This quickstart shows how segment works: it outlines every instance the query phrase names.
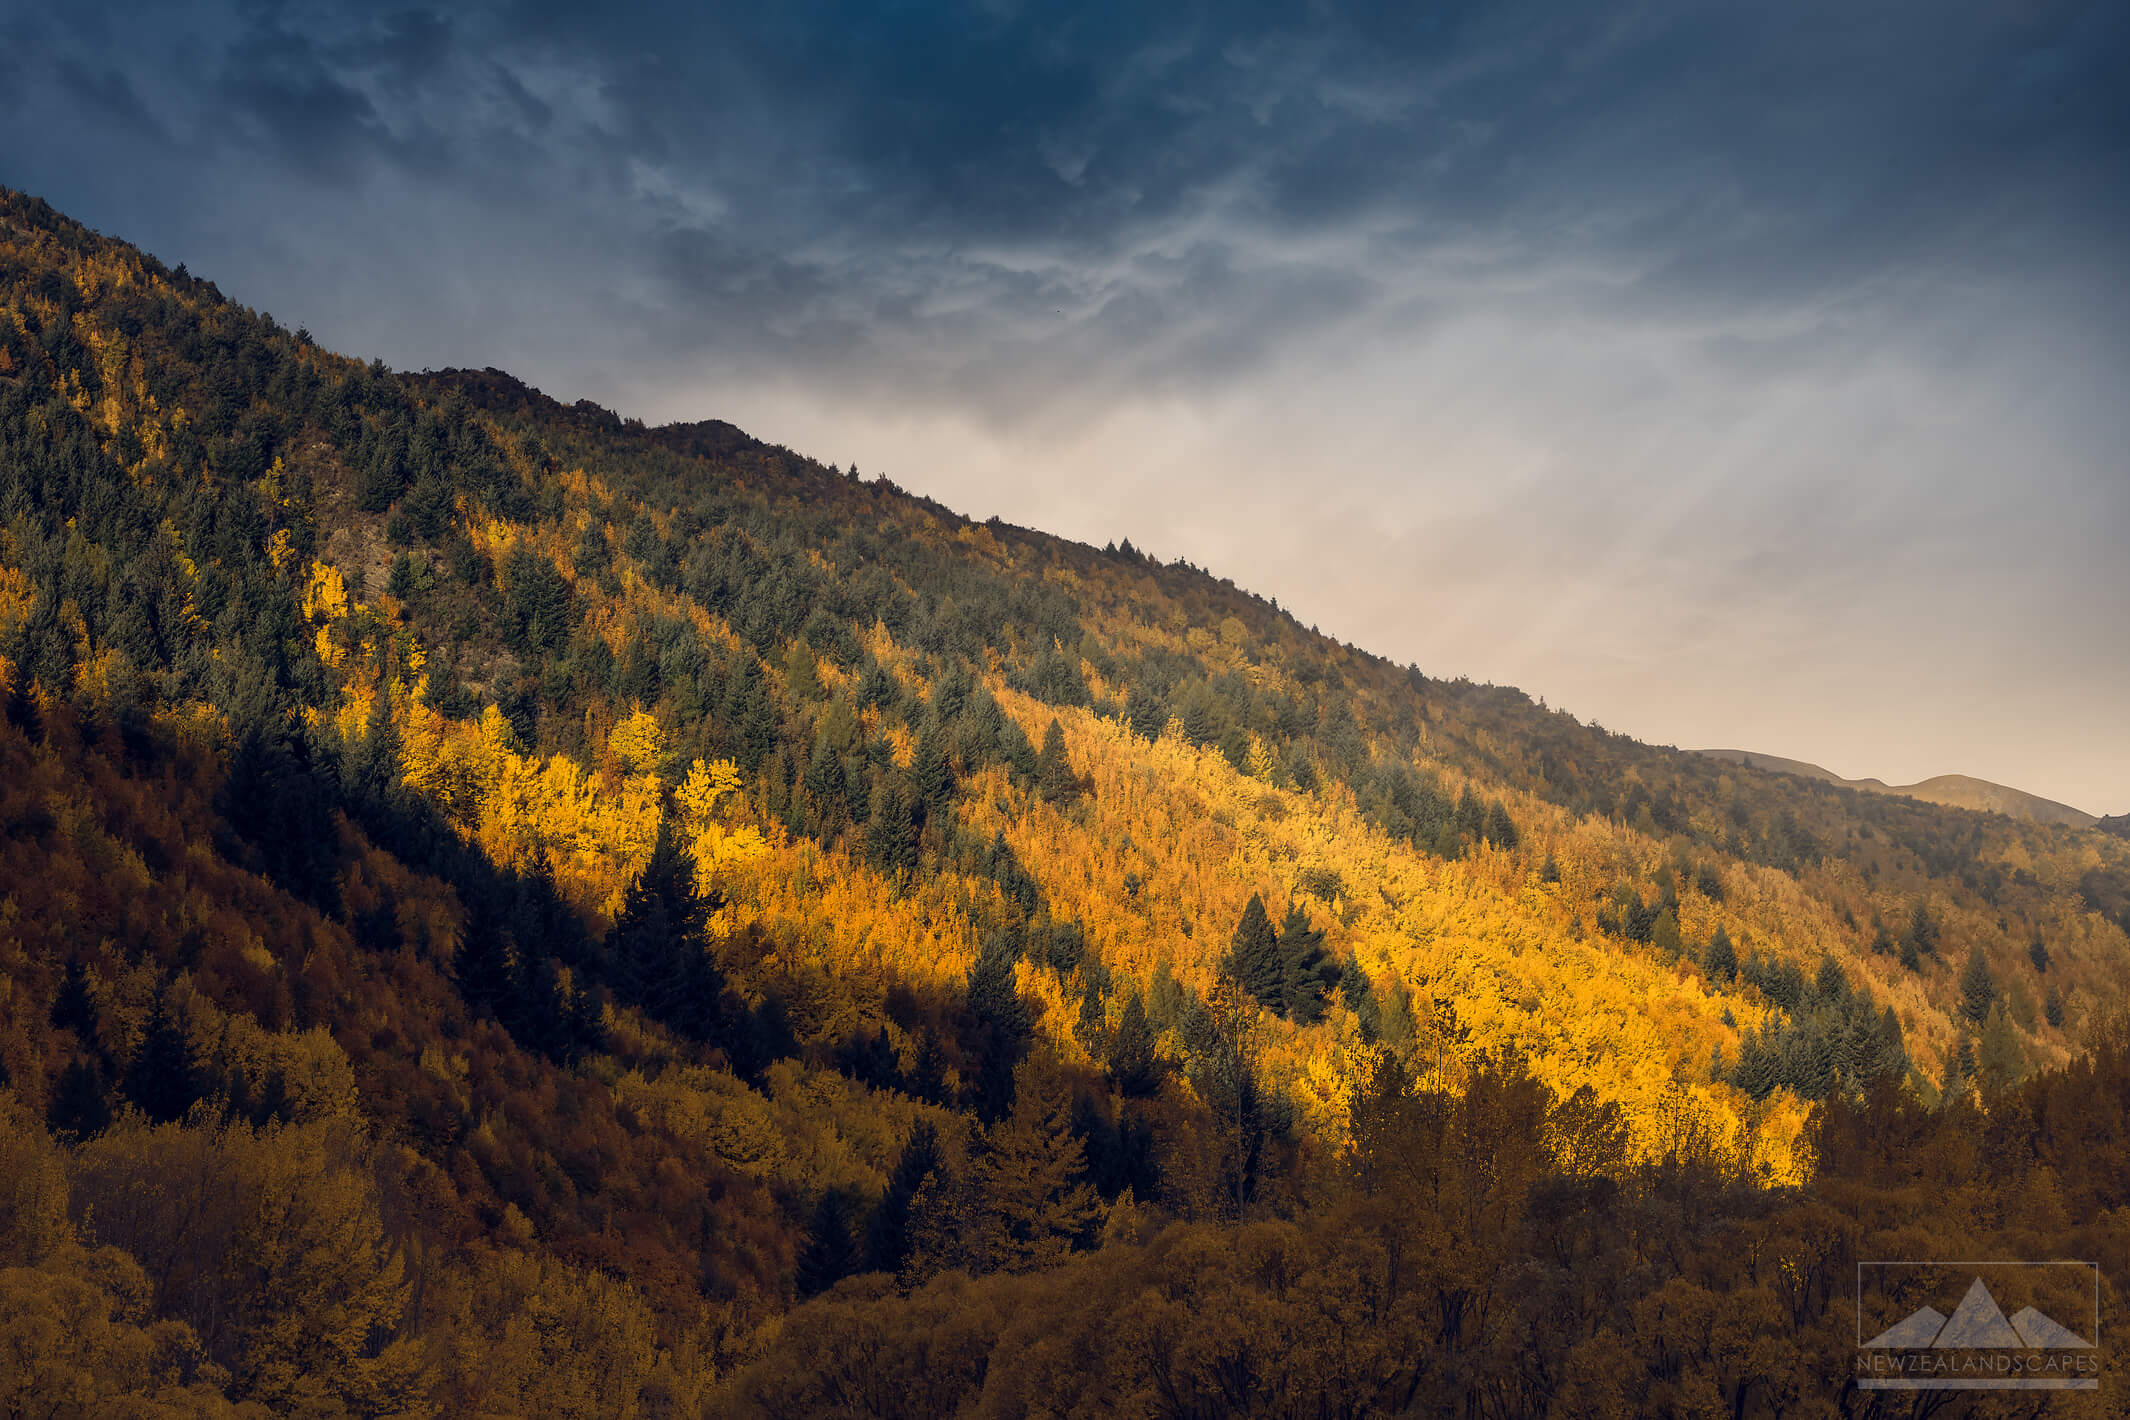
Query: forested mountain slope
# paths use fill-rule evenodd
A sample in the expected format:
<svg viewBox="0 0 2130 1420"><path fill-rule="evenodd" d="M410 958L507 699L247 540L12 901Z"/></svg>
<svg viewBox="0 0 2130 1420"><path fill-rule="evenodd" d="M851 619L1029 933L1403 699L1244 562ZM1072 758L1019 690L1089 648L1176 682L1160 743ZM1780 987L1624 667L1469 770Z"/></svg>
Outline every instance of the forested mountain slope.
<svg viewBox="0 0 2130 1420"><path fill-rule="evenodd" d="M191 1406L429 1413L686 1413L736 1400L745 1362L787 1342L786 1309L854 1273L838 1304L958 1306L965 1276L1042 1274L1099 1245L1107 1267L1160 1269L1191 1228L1288 1227L1279 1246L1338 1253L1336 1200L1421 1185L1368 1167L1453 1127L1523 1141L1514 1188L1460 1184L1511 1240L1534 1179L1720 1178L1738 1218L1761 1218L1811 1173L1825 1126L1808 1109L1975 1110L1971 1095L2059 1089L2130 965L2130 842L1799 780L1635 743L1506 689L1431 676L1328 639L1211 573L958 514L712 423L655 428L547 399L497 371L407 375L333 355L187 275L13 194L0 200L0 984L0 1175L15 1179L0 1311L61 1377Z"/></svg>

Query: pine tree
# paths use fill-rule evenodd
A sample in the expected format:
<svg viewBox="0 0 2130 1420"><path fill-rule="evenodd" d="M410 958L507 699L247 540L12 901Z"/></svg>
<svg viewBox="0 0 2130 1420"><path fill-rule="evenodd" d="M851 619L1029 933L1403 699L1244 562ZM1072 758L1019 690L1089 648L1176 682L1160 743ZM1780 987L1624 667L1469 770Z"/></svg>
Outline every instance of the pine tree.
<svg viewBox="0 0 2130 1420"><path fill-rule="evenodd" d="M1996 987L1979 944L1972 948L1960 981L1962 1014L1972 1023L1979 1025L1986 1019L1997 994Z"/></svg>
<svg viewBox="0 0 2130 1420"><path fill-rule="evenodd" d="M1254 893L1233 936L1224 966L1226 971L1259 1005L1276 1011L1284 1009L1286 973L1277 938L1260 896Z"/></svg>
<svg viewBox="0 0 2130 1420"><path fill-rule="evenodd" d="M85 1140L102 1131L111 1122L108 1094L102 1071L94 1060L78 1056L62 1071L53 1091L47 1111L47 1122L53 1133L64 1140Z"/></svg>
<svg viewBox="0 0 2130 1420"><path fill-rule="evenodd" d="M1128 998L1115 1033L1109 1043L1107 1066L1112 1085L1126 1097L1143 1097L1153 1094L1159 1087L1162 1072L1157 1050L1157 1042L1140 993L1135 989Z"/></svg>
<svg viewBox="0 0 2130 1420"><path fill-rule="evenodd" d="M1044 799L1054 803L1068 803L1080 794L1082 786L1068 759L1060 722L1054 717L1046 729L1042 745L1037 757L1036 780L1038 791Z"/></svg>
<svg viewBox="0 0 2130 1420"><path fill-rule="evenodd" d="M1083 985L1074 1034L1085 1049L1098 1056L1106 1054L1108 1031L1104 999L1094 971L1084 973Z"/></svg>
<svg viewBox="0 0 2130 1420"><path fill-rule="evenodd" d="M1483 826L1483 834L1486 841L1496 848L1507 850L1513 849L1518 845L1519 835L1514 823L1503 802L1496 798L1489 804Z"/></svg>
<svg viewBox="0 0 2130 1420"><path fill-rule="evenodd" d="M2046 974L2050 966L2051 958L2048 948L2040 936L2036 935L2031 941L2028 951L2029 957L2037 974Z"/></svg>
<svg viewBox="0 0 2130 1420"><path fill-rule="evenodd" d="M1134 735L1149 741L1158 740L1166 725L1169 714L1167 707L1159 698L1142 687L1134 687L1129 704L1129 724Z"/></svg>
<svg viewBox="0 0 2130 1420"><path fill-rule="evenodd" d="M72 1031L83 1045L94 1045L97 1039L97 1014L87 969L79 955L70 957L49 1013L49 1019L55 1027Z"/></svg>
<svg viewBox="0 0 2130 1420"><path fill-rule="evenodd" d="M1468 783L1458 801L1454 816L1454 823L1463 842L1468 844L1481 839L1485 826L1485 809Z"/></svg>
<svg viewBox="0 0 2130 1420"><path fill-rule="evenodd" d="M1948 1065L1942 1092L1947 1103L1963 1092L1974 1074L1976 1063L1972 1037L1962 1033L1957 1050Z"/></svg>
<svg viewBox="0 0 2130 1420"><path fill-rule="evenodd" d="M987 1123L1002 1117L1013 1107L1016 1074L1031 1028L1029 1009L1018 993L1015 972L1018 950L1001 932L988 937L969 973L966 1001L978 1024L977 1097L974 1103L979 1119Z"/></svg>
<svg viewBox="0 0 2130 1420"><path fill-rule="evenodd" d="M167 1123L182 1119L202 1094L185 1031L168 1008L165 990L157 989L149 1017L125 1078L125 1094L154 1122Z"/></svg>
<svg viewBox="0 0 2130 1420"><path fill-rule="evenodd" d="M941 734L933 730L926 730L919 738L911 769L911 777L919 799L929 815L935 815L951 804L956 788L956 779L952 765L946 753Z"/></svg>
<svg viewBox="0 0 2130 1420"><path fill-rule="evenodd" d="M1340 967L1325 953L1323 931L1313 928L1305 910L1293 905L1284 920L1277 942L1282 968L1280 1010L1299 1024L1312 1024L1321 1018L1327 993L1338 982Z"/></svg>
<svg viewBox="0 0 2130 1420"><path fill-rule="evenodd" d="M491 913L477 910L469 913L462 938L454 955L453 972L456 984L467 1005L477 1011L484 1010L499 1016L506 1013L507 999L515 983L515 971L507 941Z"/></svg>
<svg viewBox="0 0 2130 1420"><path fill-rule="evenodd" d="M1012 1114L986 1131L983 1150L973 1166L975 1193L983 1208L981 1231L987 1261L995 1269L1012 1272L1029 1271L1061 1261L1080 1241L1089 1237L1103 1214L1096 1193L1085 1180L1084 1148L1072 1129L1070 1094L1063 1080L1043 1062L1031 1059L1016 1070L1016 1102Z"/></svg>
<svg viewBox="0 0 2130 1420"><path fill-rule="evenodd" d="M2059 989L2052 983L2046 994L2044 1004L2044 1016L2050 1026L2060 1028L2063 1024L2065 1016L2064 1002Z"/></svg>
<svg viewBox="0 0 2130 1420"><path fill-rule="evenodd" d="M918 828L909 794L899 783L889 778L873 788L864 838L867 858L880 872L892 876L915 873L919 862Z"/></svg>
<svg viewBox="0 0 2130 1420"><path fill-rule="evenodd" d="M1937 924L1930 914L1926 903L1919 901L1914 906L1904 941L1919 955L1935 954L1939 937Z"/></svg>
<svg viewBox="0 0 2130 1420"><path fill-rule="evenodd" d="M1710 941L1705 954L1705 965L1710 978L1726 982L1736 979L1738 965L1735 950L1723 926L1719 923Z"/></svg>
<svg viewBox="0 0 2130 1420"><path fill-rule="evenodd" d="M866 1244L866 1269L898 1275L909 1260L911 1207L920 1188L938 1171L942 1160L936 1130L928 1121L917 1121L878 1204L868 1222Z"/></svg>
<svg viewBox="0 0 2130 1420"><path fill-rule="evenodd" d="M683 843L670 816L662 815L651 858L626 891L606 947L614 990L625 1001L657 1010L657 1003L681 996L691 984L700 985L701 962L708 952L708 920L721 904L698 893L694 857Z"/></svg>
<svg viewBox="0 0 2130 1420"><path fill-rule="evenodd" d="M2018 1083L2025 1073L2025 1055L2015 1030L2002 1005L1998 1004L1991 1009L1981 1035L1976 1063L1978 1077L1985 1087L1992 1092L2005 1090Z"/></svg>
<svg viewBox="0 0 2130 1420"><path fill-rule="evenodd" d="M831 1189L820 1197L812 1214L806 1242L797 1259L796 1285L800 1297L809 1297L824 1291L856 1270L861 1258L853 1234L853 1219L850 1204L840 1190Z"/></svg>

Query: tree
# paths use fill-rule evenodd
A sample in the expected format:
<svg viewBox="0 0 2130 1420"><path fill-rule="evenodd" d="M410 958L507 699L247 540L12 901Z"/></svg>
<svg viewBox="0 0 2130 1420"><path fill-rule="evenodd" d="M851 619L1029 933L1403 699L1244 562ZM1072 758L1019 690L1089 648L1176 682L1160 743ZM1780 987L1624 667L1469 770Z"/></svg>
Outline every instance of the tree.
<svg viewBox="0 0 2130 1420"><path fill-rule="evenodd" d="M1955 1053L1947 1067L1942 1092L1947 1102L1963 1093L1969 1081L1973 1078L1976 1067L1974 1044L1971 1036L1962 1033Z"/></svg>
<svg viewBox="0 0 2130 1420"><path fill-rule="evenodd" d="M169 1009L166 990L158 987L141 1040L125 1077L126 1095L158 1124L181 1120L201 1095L189 1043L181 1025Z"/></svg>
<svg viewBox="0 0 2130 1420"><path fill-rule="evenodd" d="M1996 999L1997 990L1980 945L1972 948L1960 981L1962 1014L1973 1024L1979 1025L1987 1018L1992 1004Z"/></svg>
<svg viewBox="0 0 2130 1420"><path fill-rule="evenodd" d="M1284 1009L1287 973L1276 936L1260 895L1253 894L1235 931L1224 965L1225 972L1259 1005L1276 1011Z"/></svg>
<svg viewBox="0 0 2130 1420"><path fill-rule="evenodd" d="M97 1014L88 973L82 958L76 955L70 957L65 968L60 987L50 1009L49 1018L55 1027L72 1031L83 1044L88 1045L96 1041Z"/></svg>
<svg viewBox="0 0 2130 1420"><path fill-rule="evenodd" d="M867 1226L865 1264L868 1270L899 1275L908 1261L911 1247L910 1226L912 1204L919 1190L938 1172L942 1161L937 1132L929 1121L917 1121Z"/></svg>
<svg viewBox="0 0 2130 1420"><path fill-rule="evenodd" d="M2025 1073L2025 1053L2020 1044L2017 1033L2000 1002L1990 1010L1981 1035L1976 1062L1977 1074L1984 1086L1992 1092L2004 1090L2019 1082Z"/></svg>
<svg viewBox="0 0 2130 1420"><path fill-rule="evenodd" d="M1133 1098L1151 1095L1159 1088L1162 1065L1158 1055L1156 1038L1139 991L1134 989L1127 1000L1116 1031L1109 1044L1107 1063L1111 1084L1123 1095Z"/></svg>
<svg viewBox="0 0 2130 1420"><path fill-rule="evenodd" d="M1719 923L1712 937L1705 954L1705 965L1710 976L1715 979L1728 982L1735 979L1737 972L1737 959L1735 950L1723 926Z"/></svg>
<svg viewBox="0 0 2130 1420"><path fill-rule="evenodd" d="M508 943L492 913L483 909L469 912L462 937L453 959L453 974L461 995L469 1007L501 1015L507 1011L508 998L515 985L515 970Z"/></svg>
<svg viewBox="0 0 2130 1420"><path fill-rule="evenodd" d="M1658 911L1651 925L1650 932L1650 944L1667 958L1675 958L1681 950L1682 941L1673 907L1665 906Z"/></svg>
<svg viewBox="0 0 2130 1420"><path fill-rule="evenodd" d="M67 1140L85 1140L101 1132L111 1120L108 1092L101 1069L93 1059L77 1057L62 1071L52 1093L47 1113L48 1124L54 1134Z"/></svg>
<svg viewBox="0 0 2130 1420"><path fill-rule="evenodd" d="M819 1198L810 1220L806 1242L797 1259L796 1284L800 1297L809 1297L824 1291L857 1269L860 1256L853 1234L852 1209L841 1190L830 1189Z"/></svg>
<svg viewBox="0 0 2130 1420"><path fill-rule="evenodd" d="M2029 957L2037 974L2047 974L2051 960L2050 953L2043 939L2037 934L2031 941L2028 951Z"/></svg>
<svg viewBox="0 0 2130 1420"><path fill-rule="evenodd" d="M986 1123L998 1119L1013 1107L1016 1073L1031 1027L1029 1009L1018 993L1015 971L1019 951L1003 933L993 933L986 941L970 971L965 998L977 1024L977 1113Z"/></svg>
<svg viewBox="0 0 2130 1420"><path fill-rule="evenodd" d="M1502 800L1496 799L1489 804L1483 826L1483 836L1488 843L1497 848L1505 850L1513 849L1519 844L1519 833Z"/></svg>
<svg viewBox="0 0 2130 1420"><path fill-rule="evenodd" d="M1286 916L1276 943L1283 972L1278 1010L1300 1024L1312 1024L1321 1018L1326 994L1337 984L1341 968L1324 950L1324 933L1312 927L1305 909L1293 905Z"/></svg>
<svg viewBox="0 0 2130 1420"><path fill-rule="evenodd" d="M1071 1127L1071 1097L1063 1079L1042 1060L1031 1058L1016 1070L1014 1111L985 1132L982 1151L974 1163L972 1180L983 1210L981 1228L985 1257L992 1268L1016 1273L1057 1263L1092 1232L1103 1213L1097 1195L1084 1178L1084 1148Z"/></svg>
<svg viewBox="0 0 2130 1420"><path fill-rule="evenodd" d="M1054 717L1046 729L1042 745L1037 757L1036 779L1038 791L1045 800L1060 804L1069 802L1082 792L1082 786L1067 757L1061 723Z"/></svg>
<svg viewBox="0 0 2130 1420"><path fill-rule="evenodd" d="M956 788L956 778L942 742L942 735L934 729L920 734L911 769L911 779L920 802L928 816L936 815L951 804Z"/></svg>
<svg viewBox="0 0 2130 1420"><path fill-rule="evenodd" d="M1919 954L1934 954L1939 939L1938 926L1929 911L1927 903L1919 900L1914 906L1904 941Z"/></svg>
<svg viewBox="0 0 2130 1420"><path fill-rule="evenodd" d="M2050 1026L2059 1028L2063 1025L2065 1014L2063 999L2059 989L2052 983L2046 994L2044 1004L2044 1016Z"/></svg>
<svg viewBox="0 0 2130 1420"><path fill-rule="evenodd" d="M1162 701L1143 686L1134 686L1128 708L1129 725L1133 734L1146 741L1154 741L1160 738L1169 717L1168 709Z"/></svg>
<svg viewBox="0 0 2130 1420"><path fill-rule="evenodd" d="M716 1002L722 994L722 978L710 954L707 923L723 902L716 893L706 897L698 891L696 863L670 816L662 814L651 858L627 889L607 944L606 954L615 991L625 1001L642 1006L700 1040L709 1037Z"/></svg>
<svg viewBox="0 0 2130 1420"><path fill-rule="evenodd" d="M1454 821L1459 834L1465 843L1477 841L1482 837L1486 824L1485 810L1468 782L1458 801L1454 814Z"/></svg>

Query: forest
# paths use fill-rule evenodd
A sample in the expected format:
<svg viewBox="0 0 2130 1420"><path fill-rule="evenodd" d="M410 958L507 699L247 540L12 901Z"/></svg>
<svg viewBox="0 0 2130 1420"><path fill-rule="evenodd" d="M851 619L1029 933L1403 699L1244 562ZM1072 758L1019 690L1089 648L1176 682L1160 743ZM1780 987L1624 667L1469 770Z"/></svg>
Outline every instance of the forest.
<svg viewBox="0 0 2130 1420"><path fill-rule="evenodd" d="M2130 1239L2130 838L1881 796L1641 744L1510 690L1402 667L1320 633L1209 570L983 521L712 422L656 427L546 397L498 371L401 372L346 357L24 194L0 191L0 1400L16 1415L847 1415L1914 1414L1852 1384L1854 1264L1892 1256L2080 1257L2100 1262L2110 1318Z"/></svg>

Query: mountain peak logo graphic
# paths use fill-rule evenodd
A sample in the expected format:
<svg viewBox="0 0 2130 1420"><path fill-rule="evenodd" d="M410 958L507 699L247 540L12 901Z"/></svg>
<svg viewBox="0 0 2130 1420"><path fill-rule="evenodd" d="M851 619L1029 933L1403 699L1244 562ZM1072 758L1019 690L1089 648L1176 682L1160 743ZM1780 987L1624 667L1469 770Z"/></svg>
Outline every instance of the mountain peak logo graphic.
<svg viewBox="0 0 2130 1420"><path fill-rule="evenodd" d="M1865 1349L2090 1349L2092 1344L2029 1305L2008 1319L1980 1277L1975 1278L1950 1319L1927 1305L1863 1344Z"/></svg>

